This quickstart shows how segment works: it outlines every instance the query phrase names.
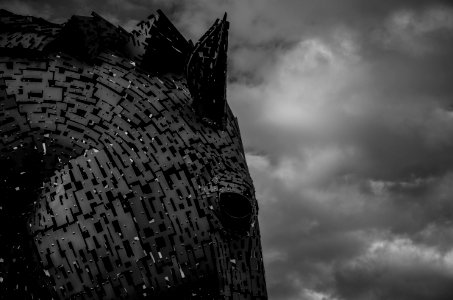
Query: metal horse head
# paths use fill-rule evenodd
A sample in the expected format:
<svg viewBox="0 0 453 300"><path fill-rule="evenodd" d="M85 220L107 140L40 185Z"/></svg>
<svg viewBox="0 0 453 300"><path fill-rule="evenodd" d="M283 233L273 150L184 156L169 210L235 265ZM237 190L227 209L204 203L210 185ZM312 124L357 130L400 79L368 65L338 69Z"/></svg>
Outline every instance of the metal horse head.
<svg viewBox="0 0 453 300"><path fill-rule="evenodd" d="M107 299L252 299L266 299L266 292L259 230L257 218L258 207L252 182L247 167L237 122L226 102L226 67L228 24L226 17L217 21L195 45L187 41L160 11L139 23L132 33L116 27L94 13L91 17L74 16L62 26L37 18L20 16L1 10L0 18L0 256L3 261L0 265L0 297L40 299L58 298Z"/></svg>

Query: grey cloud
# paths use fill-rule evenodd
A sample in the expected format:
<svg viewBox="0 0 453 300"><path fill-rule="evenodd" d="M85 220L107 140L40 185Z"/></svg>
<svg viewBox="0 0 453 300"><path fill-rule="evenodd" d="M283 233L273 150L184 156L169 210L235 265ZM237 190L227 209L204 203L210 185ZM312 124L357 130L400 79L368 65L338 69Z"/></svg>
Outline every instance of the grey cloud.
<svg viewBox="0 0 453 300"><path fill-rule="evenodd" d="M184 8L184 3L176 1L165 1L161 0L139 1L132 0L128 1L112 0L100 1L78 0L69 0L65 1L51 0L42 1L32 0L0 0L0 7L11 10L13 12L19 14L39 16L54 22L60 23L65 21L73 15L89 15L94 11L105 17L111 22L118 25L123 25L132 20L140 20L144 19L159 8L165 11L168 15L172 17Z"/></svg>
<svg viewBox="0 0 453 300"><path fill-rule="evenodd" d="M388 187L378 192L365 189L360 185L346 184L328 188L328 191L319 195L311 195L308 187L301 185L300 190L284 188L285 183L274 176L276 169L270 166L267 173L263 175L263 167L255 162L253 157L249 156L253 176L261 199L267 199L261 205L261 217L263 244L267 266L268 286L270 293L278 299L289 299L287 292L289 288L295 295L305 288L334 295L339 299L412 299L447 299L451 295L447 284L451 279L449 271L450 263L447 257L440 261L436 260L436 267L430 267L431 259L428 255L425 262L420 264L417 249L421 249L421 255L432 253L445 256L451 249L452 241L450 220L453 209L449 200L453 193L446 183L451 181L451 176L420 182L413 182L412 185L429 185L424 193L414 196L407 192L408 187L401 187L398 192ZM368 249L383 241L391 246L392 239L406 241L402 237L411 237L414 242L406 238L409 242L398 249L398 243L392 248L384 244L378 257ZM391 264L395 250L401 250L397 254L406 259L406 265ZM425 281L430 288L426 295L417 294L419 283ZM300 280L298 287L292 285L294 276ZM406 278L413 280L413 284L406 284Z"/></svg>
<svg viewBox="0 0 453 300"><path fill-rule="evenodd" d="M450 254L439 253L436 249L418 245L407 239L383 240L371 246L367 253L346 264L337 270L336 275L340 294L347 299L451 299L453 292L450 285L453 276L449 270L450 264L449 258Z"/></svg>

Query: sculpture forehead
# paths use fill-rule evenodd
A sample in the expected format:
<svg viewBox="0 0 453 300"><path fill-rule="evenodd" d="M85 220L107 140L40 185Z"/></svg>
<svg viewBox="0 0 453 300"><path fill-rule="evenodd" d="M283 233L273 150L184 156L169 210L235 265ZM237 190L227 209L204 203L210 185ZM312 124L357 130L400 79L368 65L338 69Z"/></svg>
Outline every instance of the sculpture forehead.
<svg viewBox="0 0 453 300"><path fill-rule="evenodd" d="M149 146L163 143L168 147L175 146L180 150L189 149L200 152L206 152L243 157L243 151L236 119L227 107L225 127L220 128L205 120L195 112L192 106L193 99L187 88L184 76L172 74L153 76L135 68L131 61L108 53L102 53L99 57L105 61L101 65L91 66L63 54L51 56L47 62L32 62L6 58L2 61L5 66L3 75L7 93L15 96L20 114L26 114L32 127L50 131L54 127L71 132L64 137L70 145L76 139L85 140L87 146L98 147L111 144L114 140L125 141L124 146L135 145L133 151L139 150L152 152L157 150ZM69 122L66 128L63 121ZM153 142L147 144L148 139Z"/></svg>

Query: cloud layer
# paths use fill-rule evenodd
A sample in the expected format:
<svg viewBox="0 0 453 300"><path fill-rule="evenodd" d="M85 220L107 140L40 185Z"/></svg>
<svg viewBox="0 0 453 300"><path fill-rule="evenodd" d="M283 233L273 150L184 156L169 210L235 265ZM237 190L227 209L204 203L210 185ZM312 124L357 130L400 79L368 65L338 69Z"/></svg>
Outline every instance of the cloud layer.
<svg viewBox="0 0 453 300"><path fill-rule="evenodd" d="M0 1L0 6L18 13L38 15L57 22L73 14L89 14L93 9L111 21L128 28L157 8L163 9L189 39L197 40L213 21L227 11L231 22L228 101L239 120L247 153L247 160L256 186L259 203L269 299L335 300L414 299L453 299L453 200L453 86L450 81L453 76L453 8L448 1L307 1L235 0L223 1L191 0L182 2L133 0L125 1L22 1Z"/></svg>

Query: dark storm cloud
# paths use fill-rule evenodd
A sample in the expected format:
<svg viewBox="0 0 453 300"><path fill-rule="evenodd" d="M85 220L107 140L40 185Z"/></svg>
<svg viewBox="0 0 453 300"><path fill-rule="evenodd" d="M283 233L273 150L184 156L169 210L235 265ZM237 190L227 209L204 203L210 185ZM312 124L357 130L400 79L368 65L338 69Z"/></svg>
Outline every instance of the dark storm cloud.
<svg viewBox="0 0 453 300"><path fill-rule="evenodd" d="M341 294L348 299L399 299L403 300L410 299L436 299L443 300L452 299L453 293L451 286L452 275L450 270L451 266L451 253L444 255L437 252L435 248L415 245L408 239L397 239L373 244L366 254L336 270L336 278Z"/></svg>
<svg viewBox="0 0 453 300"><path fill-rule="evenodd" d="M18 1L0 1L0 6L18 13L36 15L61 22L73 14L87 15L94 10L109 20L128 29L158 8L165 11L187 38L196 40L226 11L231 24L230 37L228 102L239 119L251 173L257 190L268 288L270 299L332 300L417 299L452 299L453 261L453 186L453 86L450 81L453 76L453 8L448 1L366 1L360 0L336 1L263 0L221 1L196 0L184 1Z"/></svg>
<svg viewBox="0 0 453 300"><path fill-rule="evenodd" d="M67 0L63 1L55 0L48 0L44 1L38 0L1 0L0 6L18 14L39 16L53 22L60 23L64 22L73 15L90 15L93 10L100 14L111 22L115 24L123 26L129 29L139 21L145 18L159 8L165 11L167 15L171 17L184 9L184 2L157 0L132 0L128 1L114 0L101 1L79 0Z"/></svg>

